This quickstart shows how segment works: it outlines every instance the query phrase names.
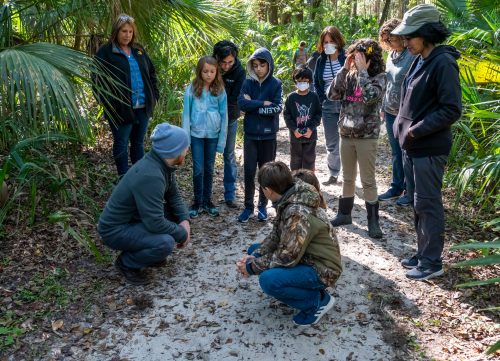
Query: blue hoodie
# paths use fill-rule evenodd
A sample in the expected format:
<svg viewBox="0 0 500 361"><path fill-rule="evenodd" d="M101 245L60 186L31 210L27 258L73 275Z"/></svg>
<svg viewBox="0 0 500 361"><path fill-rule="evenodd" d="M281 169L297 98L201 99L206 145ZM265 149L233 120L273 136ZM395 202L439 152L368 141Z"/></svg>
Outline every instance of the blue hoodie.
<svg viewBox="0 0 500 361"><path fill-rule="evenodd" d="M241 110L245 112L244 121L244 131L246 139L263 140L276 139L276 134L279 129L279 115L282 110L282 85L281 81L273 76L274 64L271 53L265 48L259 48L252 54L247 62L247 72L249 76L244 82L238 100L238 104ZM266 61L269 65L269 71L264 80L260 81L254 71L251 64L253 59L260 59ZM264 101L270 101L272 105L264 106ZM244 95L250 96L251 100L244 99Z"/></svg>

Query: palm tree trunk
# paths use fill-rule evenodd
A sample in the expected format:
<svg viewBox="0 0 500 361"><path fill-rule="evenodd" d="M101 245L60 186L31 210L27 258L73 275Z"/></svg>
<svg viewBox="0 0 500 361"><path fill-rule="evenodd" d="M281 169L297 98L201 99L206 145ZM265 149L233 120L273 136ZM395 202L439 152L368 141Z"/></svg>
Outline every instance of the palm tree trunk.
<svg viewBox="0 0 500 361"><path fill-rule="evenodd" d="M391 0L385 0L384 6L382 12L379 22L379 26L381 26L386 20L388 16L390 5Z"/></svg>

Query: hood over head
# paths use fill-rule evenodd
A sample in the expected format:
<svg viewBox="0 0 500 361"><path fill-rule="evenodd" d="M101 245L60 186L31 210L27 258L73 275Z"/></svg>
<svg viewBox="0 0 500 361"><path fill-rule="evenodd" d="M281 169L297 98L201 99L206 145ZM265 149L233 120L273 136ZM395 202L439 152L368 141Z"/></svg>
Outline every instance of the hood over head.
<svg viewBox="0 0 500 361"><path fill-rule="evenodd" d="M271 54L269 50L263 47L256 49L250 57L247 62L247 72L251 78L255 80L260 81L258 77L253 70L251 63L253 59L258 59L266 61L269 65L269 71L265 78L262 82L269 78L273 74L274 68L274 62Z"/></svg>

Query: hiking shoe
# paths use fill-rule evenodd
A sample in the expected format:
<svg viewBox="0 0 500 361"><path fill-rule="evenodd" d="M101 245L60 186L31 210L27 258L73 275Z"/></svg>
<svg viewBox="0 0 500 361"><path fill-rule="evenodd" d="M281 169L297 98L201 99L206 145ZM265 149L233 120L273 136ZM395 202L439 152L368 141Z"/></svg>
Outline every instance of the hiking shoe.
<svg viewBox="0 0 500 361"><path fill-rule="evenodd" d="M265 221L268 219L267 208L266 206L259 206L258 208L257 217L259 221Z"/></svg>
<svg viewBox="0 0 500 361"><path fill-rule="evenodd" d="M293 317L293 321L295 325L304 326L314 325L319 322L322 317L332 308L336 300L329 294L326 291L322 290L323 299L320 301L320 305L314 313L306 313L302 311L297 314L297 315Z"/></svg>
<svg viewBox="0 0 500 361"><path fill-rule="evenodd" d="M253 209L245 208L239 216L238 219L238 221L244 223L248 222L249 218L251 218L253 215Z"/></svg>
<svg viewBox="0 0 500 361"><path fill-rule="evenodd" d="M338 180L338 177L332 176L330 176L328 180L324 182L321 183L326 186L336 184Z"/></svg>
<svg viewBox="0 0 500 361"><path fill-rule="evenodd" d="M189 209L189 215L191 219L196 218L197 218L199 214L203 212L203 208L201 208L198 204L194 203Z"/></svg>
<svg viewBox="0 0 500 361"><path fill-rule="evenodd" d="M413 205L413 199L410 198L406 192L405 193L405 194L400 197L399 198L396 202L396 205L401 206L409 206Z"/></svg>
<svg viewBox="0 0 500 361"><path fill-rule="evenodd" d="M433 278L438 277L444 274L442 267L429 268L423 267L417 267L412 269L406 273L406 277L413 280L421 280L419 281L427 280Z"/></svg>
<svg viewBox="0 0 500 361"><path fill-rule="evenodd" d="M161 268L166 266L167 265L167 261L165 258L164 260L156 262L148 266L148 267L153 268Z"/></svg>
<svg viewBox="0 0 500 361"><path fill-rule="evenodd" d="M415 255L409 258L406 258L401 261L401 265L405 268L410 269L416 268L418 265L418 257Z"/></svg>
<svg viewBox="0 0 500 361"><path fill-rule="evenodd" d="M378 200L384 202L382 201L387 201L400 198L402 192L398 192L391 188L384 193L378 196Z"/></svg>
<svg viewBox="0 0 500 361"><path fill-rule="evenodd" d="M225 203L228 208L232 208L233 209L238 208L238 205L233 201L235 200L226 200Z"/></svg>
<svg viewBox="0 0 500 361"><path fill-rule="evenodd" d="M217 207L211 202L207 202L203 207L203 210L207 212L209 215L214 217L219 216L219 211Z"/></svg>
<svg viewBox="0 0 500 361"><path fill-rule="evenodd" d="M135 269L126 267L123 263L120 254L115 261L114 265L117 270L123 275L128 283L135 285L144 285L149 283L148 277L139 269Z"/></svg>

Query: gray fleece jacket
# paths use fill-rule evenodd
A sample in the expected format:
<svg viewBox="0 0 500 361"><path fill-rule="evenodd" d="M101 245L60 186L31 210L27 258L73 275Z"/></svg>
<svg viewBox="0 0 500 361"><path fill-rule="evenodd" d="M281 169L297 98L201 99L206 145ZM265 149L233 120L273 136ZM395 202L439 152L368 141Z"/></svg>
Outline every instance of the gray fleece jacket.
<svg viewBox="0 0 500 361"><path fill-rule="evenodd" d="M183 227L177 224L189 218L188 209L179 192L174 173L175 169L167 166L157 153L151 150L127 172L115 188L100 217L98 227L99 234L104 239L120 229L123 225L133 223L143 223L146 229L152 233L171 235L177 243L183 243L187 238L187 233ZM167 220L166 215L175 221Z"/></svg>

